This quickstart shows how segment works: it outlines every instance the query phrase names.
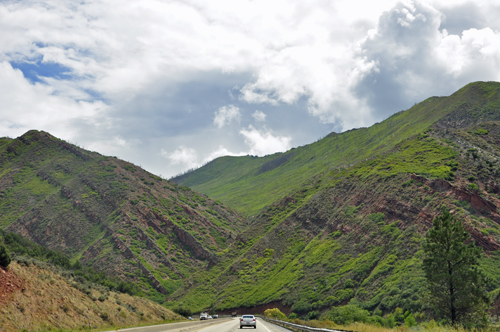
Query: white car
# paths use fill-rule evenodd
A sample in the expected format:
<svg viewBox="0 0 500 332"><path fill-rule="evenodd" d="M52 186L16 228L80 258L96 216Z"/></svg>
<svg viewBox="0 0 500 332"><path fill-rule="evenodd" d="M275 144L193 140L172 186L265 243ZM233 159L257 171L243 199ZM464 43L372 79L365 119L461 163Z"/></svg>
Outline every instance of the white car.
<svg viewBox="0 0 500 332"><path fill-rule="evenodd" d="M240 329L242 329L244 325L245 326L249 326L254 328L255 330L256 328L256 317L252 315L243 315L240 319Z"/></svg>
<svg viewBox="0 0 500 332"><path fill-rule="evenodd" d="M210 316L209 314L208 319L213 319L211 315Z"/></svg>

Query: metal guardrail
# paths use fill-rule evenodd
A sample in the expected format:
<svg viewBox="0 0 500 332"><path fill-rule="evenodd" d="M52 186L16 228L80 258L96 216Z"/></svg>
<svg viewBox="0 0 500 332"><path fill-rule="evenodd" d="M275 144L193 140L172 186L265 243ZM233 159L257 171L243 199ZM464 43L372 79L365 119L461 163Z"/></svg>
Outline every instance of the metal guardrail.
<svg viewBox="0 0 500 332"><path fill-rule="evenodd" d="M354 331L344 330L335 330L320 328L315 328L307 326L292 323L278 320L270 319L266 317L262 316L259 315L258 317L263 319L266 321L282 326L291 328L297 331L306 332L352 332Z"/></svg>

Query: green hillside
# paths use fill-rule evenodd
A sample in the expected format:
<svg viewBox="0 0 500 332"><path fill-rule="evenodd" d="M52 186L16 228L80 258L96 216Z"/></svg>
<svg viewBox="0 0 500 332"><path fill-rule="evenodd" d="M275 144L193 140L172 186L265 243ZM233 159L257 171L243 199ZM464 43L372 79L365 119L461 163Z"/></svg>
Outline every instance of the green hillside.
<svg viewBox="0 0 500 332"><path fill-rule="evenodd" d="M373 158L383 153L387 153L403 141L425 131L437 121L458 110L482 120L488 117L497 118L497 113L490 114L489 110L498 110L499 101L500 83L494 82L476 82L468 85L448 97L432 97L414 106L408 110L399 112L382 122L367 128L352 130L339 134L332 133L318 142L280 153L260 158L248 156L244 157L221 157L190 173L178 177L171 180L218 199L247 216L255 215L266 206L299 188L305 182L315 176L348 167L358 162Z"/></svg>
<svg viewBox="0 0 500 332"><path fill-rule="evenodd" d="M0 138L0 229L20 234L40 245L65 253L74 262L79 261L86 266L92 266L99 270L122 279L138 283L146 295L160 301L181 286L183 279L202 268L218 262L217 253L226 248L246 225L246 221L220 203L186 188L160 178L128 162L81 149L44 132L32 130L16 139Z"/></svg>
<svg viewBox="0 0 500 332"><path fill-rule="evenodd" d="M219 181L221 188L237 188L250 190L242 202L221 194L220 198L242 210L249 203L267 205L255 215L250 227L238 235L234 244L220 253L221 263L189 277L189 287L182 287L169 297L170 305L181 304L195 309L214 308L223 312L258 310L271 306L279 307L283 312L312 317L328 310L334 305L355 304L377 315L387 314L398 308L415 313L426 311L422 298L424 291L424 280L421 268L421 243L427 230L443 205L450 209L466 226L475 242L485 250L481 266L490 278L489 290L493 292L500 288L500 147L500 83L473 83L447 98L431 98L372 127L328 137L319 142L280 155L295 154L276 168L257 174L259 168L274 157L258 158L221 158L183 178L182 183L203 179L202 174L214 174L196 188ZM255 182L273 178L267 185L275 192L272 196L264 189L252 194ZM351 154L352 164L337 157L349 155L341 149L327 149L342 141L347 141L342 147ZM246 169L247 173L231 182L228 174L235 174L237 169ZM364 146L360 142L368 139L368 132L374 140ZM291 185L292 179L302 180ZM261 199L267 194L268 201Z"/></svg>
<svg viewBox="0 0 500 332"><path fill-rule="evenodd" d="M263 158L249 156L220 158L195 171L175 179L180 185L160 178L124 161L81 149L43 132L31 131L16 139L0 138L0 229L21 234L36 243L69 255L71 266L91 266L100 271L138 285L141 293L172 308L184 307L194 312L213 309L221 312L260 312L269 307L278 307L287 314L293 312L303 317L316 317L339 305L354 304L376 315L388 314L398 308L415 313L429 313L422 299L424 281L421 266L421 242L443 204L465 224L475 243L483 248L482 268L489 277L488 290L498 295L500 285L500 83L470 83L449 97L433 97L374 126L328 136L313 144ZM245 220L226 205L252 217ZM188 185L208 195L198 193L183 185Z"/></svg>

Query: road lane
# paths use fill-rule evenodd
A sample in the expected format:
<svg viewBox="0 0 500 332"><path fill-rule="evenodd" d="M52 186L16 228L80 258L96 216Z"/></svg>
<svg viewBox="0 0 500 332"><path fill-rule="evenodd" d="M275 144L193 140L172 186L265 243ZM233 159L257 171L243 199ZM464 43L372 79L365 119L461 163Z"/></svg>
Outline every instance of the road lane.
<svg viewBox="0 0 500 332"><path fill-rule="evenodd" d="M290 332L291 330L285 328L271 323L265 321L261 319L259 319L257 324L264 327L265 328L260 331L265 332Z"/></svg>
<svg viewBox="0 0 500 332"><path fill-rule="evenodd" d="M224 322L234 321L234 318L221 318L221 319L198 321L189 321L177 323L173 323L157 325L130 328L118 329L118 331L137 332L162 332L166 331L171 332L183 332L194 331L207 326L218 325ZM117 330L112 330L108 332L116 331Z"/></svg>
<svg viewBox="0 0 500 332"><path fill-rule="evenodd" d="M124 329L119 329L119 331L136 332L162 332L166 331L171 332L231 332L248 330L258 332L287 332L291 331L287 329L262 320L263 319L257 319L257 327L256 329L249 327L244 327L240 330L239 322L239 318L228 318L230 319L211 320L199 322L189 322L168 324L145 327L141 327Z"/></svg>

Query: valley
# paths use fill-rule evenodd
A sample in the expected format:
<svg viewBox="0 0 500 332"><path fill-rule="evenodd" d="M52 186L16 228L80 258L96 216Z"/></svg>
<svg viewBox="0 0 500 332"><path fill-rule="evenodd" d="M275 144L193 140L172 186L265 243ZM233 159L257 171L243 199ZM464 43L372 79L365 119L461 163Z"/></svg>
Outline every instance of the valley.
<svg viewBox="0 0 500 332"><path fill-rule="evenodd" d="M221 157L196 170L170 180L163 179L123 160L84 150L41 131L33 130L16 139L0 138L0 228L18 234L36 243L65 254L69 260L137 284L141 295L172 309L181 308L196 312L211 310L223 313L244 310L260 313L269 308L279 308L283 313L309 319L319 318L334 306L355 305L377 316L384 316L398 309L425 316L429 311L424 302L425 280L422 270L422 240L443 205L463 222L476 245L482 247L481 267L489 278L488 291L495 300L500 290L500 82L474 82L447 97L432 97L373 126L330 135L314 143L266 157Z"/></svg>

